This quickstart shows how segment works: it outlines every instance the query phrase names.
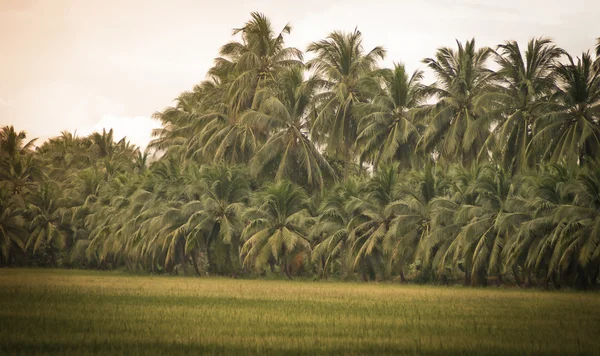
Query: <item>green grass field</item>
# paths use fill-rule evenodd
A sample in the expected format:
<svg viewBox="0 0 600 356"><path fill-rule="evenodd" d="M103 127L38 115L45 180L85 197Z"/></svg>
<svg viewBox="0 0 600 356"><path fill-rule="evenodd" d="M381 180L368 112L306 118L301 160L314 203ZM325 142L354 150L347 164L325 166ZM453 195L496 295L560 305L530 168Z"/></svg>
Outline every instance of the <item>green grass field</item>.
<svg viewBox="0 0 600 356"><path fill-rule="evenodd" d="M398 354L600 354L600 293L548 292L529 290L479 289L328 282L316 282L137 276L114 272L18 269L0 269L0 354L162 354L241 353L274 354L326 353L355 354L375 353Z"/></svg>

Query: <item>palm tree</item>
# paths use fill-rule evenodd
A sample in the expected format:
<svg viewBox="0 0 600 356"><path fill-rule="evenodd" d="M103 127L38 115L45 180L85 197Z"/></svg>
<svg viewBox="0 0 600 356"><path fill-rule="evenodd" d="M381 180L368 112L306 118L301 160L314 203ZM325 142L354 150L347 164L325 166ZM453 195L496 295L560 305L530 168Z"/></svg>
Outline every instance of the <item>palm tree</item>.
<svg viewBox="0 0 600 356"><path fill-rule="evenodd" d="M572 204L574 197L572 186L576 173L560 165L551 164L542 166L538 170L527 172L518 180L521 194L525 201L518 210L530 216L518 228L517 234L504 246L505 254L504 269L512 270L516 283L520 283L518 275L523 274L528 285L534 277L545 277L548 284L548 277L555 276L547 270L552 253L552 240L553 232L558 225L554 220L555 211L559 206Z"/></svg>
<svg viewBox="0 0 600 356"><path fill-rule="evenodd" d="M409 75L403 64L394 64L394 69L383 69L378 71L372 76L365 79L360 87L371 94L367 95L372 98L369 102L356 105L361 117L358 131L357 144L361 152L361 161L367 159L371 162L376 170L380 162L387 163L393 160L399 161L402 167L410 168L413 162L417 160L416 147L422 131L415 119L414 110L424 103L425 96L422 83L423 72L418 70Z"/></svg>
<svg viewBox="0 0 600 356"><path fill-rule="evenodd" d="M366 184L363 197L351 199L348 208L352 213L352 219L349 223L349 239L354 260L353 267L360 270L365 280L368 275L375 277L382 274L387 252L384 248L383 242L390 231L391 226L399 211L394 203L400 198L398 186L401 180L398 163L383 168Z"/></svg>
<svg viewBox="0 0 600 356"><path fill-rule="evenodd" d="M281 70L296 66L302 66L302 53L298 49L284 46L284 35L291 33L291 26L286 24L279 34L275 34L270 21L262 13L252 12L250 20L241 28L233 30L233 35L241 34L241 42L233 41L223 46L220 51L221 56L215 60L215 65L208 73L222 78L227 77L232 77L229 87L230 104L234 112L240 112L250 107L256 108L258 104L255 99L255 93L262 88L276 82L276 77Z"/></svg>
<svg viewBox="0 0 600 356"><path fill-rule="evenodd" d="M27 235L27 231L23 214L23 207L17 196L11 194L9 190L0 187L0 248L2 264L10 264L11 251L17 248L22 251L26 250L24 240Z"/></svg>
<svg viewBox="0 0 600 356"><path fill-rule="evenodd" d="M584 53L576 62L568 55L569 64L559 64L556 69L559 87L554 96L552 105L549 111L538 120L535 129L536 133L532 142L532 152L552 162L562 161L583 164L587 157L596 157L600 152L600 128L598 120L600 119L600 72L594 69L592 59L588 53Z"/></svg>
<svg viewBox="0 0 600 356"><path fill-rule="evenodd" d="M502 169L492 165L488 165L479 168L473 191L475 195L475 200L473 204L463 204L456 214L456 220L464 226L448 248L440 265L442 269L448 257L453 254L452 260L454 264L461 262L465 275L465 284L478 285L486 285L488 275L502 275L502 257L503 247L512 236L516 235L516 228L529 217L527 213L523 213L519 208L523 203L522 199L514 193L514 187L511 180Z"/></svg>
<svg viewBox="0 0 600 356"><path fill-rule="evenodd" d="M556 86L556 74L554 70L558 59L566 52L552 44L551 39L543 38L530 40L523 56L516 41L509 41L498 47L499 53L495 52L496 61L500 67L496 74L500 85L495 92L489 95L497 99L500 112L498 125L493 130L495 134L489 137L497 139L497 146L504 169L509 172L514 172L532 165L534 157L528 156L528 149L534 135L535 121L547 111L549 98ZM486 146L482 151L483 155L491 147Z"/></svg>
<svg viewBox="0 0 600 356"><path fill-rule="evenodd" d="M592 161L589 166L582 170L575 181L570 182L570 191L575 194L571 202L557 206L552 213L554 228L550 234L545 246L550 252L550 256L547 269L548 273L547 278L553 281L557 287L562 283L568 283L584 289L597 283L600 272L600 166L598 161Z"/></svg>
<svg viewBox="0 0 600 356"><path fill-rule="evenodd" d="M238 168L231 168L218 166L205 166L200 169L193 167L188 168L192 171L188 176L188 184L189 194L199 194L198 201L198 208L187 220L185 227L188 232L186 239L186 252L190 253L203 244L206 249L210 271L214 265L224 265L235 274L239 271L240 239L244 224L242 218L249 195L248 179L244 171ZM219 249L221 245L221 250L225 247L226 252L222 260L217 262L211 257L213 249Z"/></svg>
<svg viewBox="0 0 600 356"><path fill-rule="evenodd" d="M354 105L365 100L359 91L359 82L374 70L378 60L384 58L386 51L381 47L376 47L365 53L362 43L362 33L356 29L352 33L333 32L325 39L309 45L307 51L315 53L315 57L309 61L306 66L326 81L326 91L315 96L317 108L315 118L312 123L311 134L317 143L327 143L327 149L344 159L344 179L348 179L350 164L354 157L359 117L354 112Z"/></svg>
<svg viewBox="0 0 600 356"><path fill-rule="evenodd" d="M32 154L32 150L36 139L26 142L26 133L23 131L17 132L13 126L4 126L0 132L0 184L8 184L14 194L24 193L33 189L35 180L39 180L42 175L37 157Z"/></svg>
<svg viewBox="0 0 600 356"><path fill-rule="evenodd" d="M64 247L66 238L64 232L60 229L61 213L61 198L58 192L58 186L46 181L42 183L38 190L30 196L27 206L27 216L31 219L30 228L31 232L25 246L27 250L31 249L34 254L44 245L54 247L60 249Z"/></svg>
<svg viewBox="0 0 600 356"><path fill-rule="evenodd" d="M14 126L4 126L0 132L0 156L9 158L14 159L19 156L27 154L32 152L34 144L37 139L33 139L25 143L26 135L25 131L21 131L17 132L14 128Z"/></svg>
<svg viewBox="0 0 600 356"><path fill-rule="evenodd" d="M474 39L463 44L457 41L458 51L446 47L438 49L435 58L428 58L423 61L434 72L438 81L434 84L426 87L426 93L433 95L439 99L437 103L430 106L426 111L428 115L427 127L420 143L421 147L427 152L435 152L445 161L450 162L459 161L466 167L477 160L477 156L489 134L491 118L487 115L486 108L479 103L481 97L490 90L490 81L493 75L492 71L485 66L491 53L490 49L486 47L476 50Z"/></svg>
<svg viewBox="0 0 600 356"><path fill-rule="evenodd" d="M354 199L358 198L361 191L361 186L363 182L355 177L352 177L347 180L339 183L330 191L325 193L322 205L319 209L318 219L311 229L311 237L316 243L313 248L312 257L313 262L317 263L321 266L323 276L326 277L332 272L338 271L341 276L348 274L353 268L353 260L350 252L350 243L348 239L349 233L348 225L352 219L352 214L348 208L348 203Z"/></svg>
<svg viewBox="0 0 600 356"><path fill-rule="evenodd" d="M433 230L436 205L440 198L445 196L450 187L449 181L434 167L427 165L423 171L413 171L409 173L406 182L400 184L399 193L400 199L390 204L397 212L389 231L385 238L384 244L390 256L387 263L398 272L402 281L405 281L404 266L408 263L414 261L420 263L420 268L424 273L430 268L431 260L439 247L440 242L436 239L429 238Z"/></svg>
<svg viewBox="0 0 600 356"><path fill-rule="evenodd" d="M275 181L288 179L300 184L304 184L309 188L316 187L322 190L325 178L335 178L335 173L329 164L308 136L309 125L308 115L315 92L322 83L314 77L304 81L304 71L300 66L281 73L277 79L278 92L262 102L258 111L251 111L247 113L244 119L250 121L259 122L268 127L272 133L268 140L258 151L251 161L251 171L256 175L261 172L269 172L275 171Z"/></svg>
<svg viewBox="0 0 600 356"><path fill-rule="evenodd" d="M241 252L244 266L252 266L257 270L262 270L267 265L279 265L280 271L290 278L293 273L293 262L303 261L307 259L311 249L308 231L311 218L307 208L307 195L301 188L288 181L281 182L270 185L256 196L256 208L250 208L246 214L250 221L244 230L243 234L244 244Z"/></svg>

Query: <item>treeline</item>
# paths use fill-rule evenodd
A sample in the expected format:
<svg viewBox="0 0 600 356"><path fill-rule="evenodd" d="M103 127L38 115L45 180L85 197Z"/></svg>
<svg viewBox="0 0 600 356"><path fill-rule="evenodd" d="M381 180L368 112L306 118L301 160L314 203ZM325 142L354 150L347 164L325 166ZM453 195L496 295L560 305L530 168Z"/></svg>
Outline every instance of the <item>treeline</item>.
<svg viewBox="0 0 600 356"><path fill-rule="evenodd" d="M388 69L378 66L386 53L384 48L363 49L361 32L335 32L307 48L308 61L301 50L284 46L289 25L277 34L263 14L254 13L244 27L234 30L235 40L223 46L205 81L178 97L175 105L155 114L162 124L146 152L113 138L112 130L80 138L66 132L35 147L25 134L7 126L0 133L0 235L1 265L143 270L155 273L243 276L271 275L445 283L563 286L590 288L599 282L600 267L600 145L600 38L594 51L574 58L546 38L531 39L524 51L512 40L493 48L477 48L474 40L439 49L422 63L437 77L434 84L424 84L422 71L409 72L399 63Z"/></svg>

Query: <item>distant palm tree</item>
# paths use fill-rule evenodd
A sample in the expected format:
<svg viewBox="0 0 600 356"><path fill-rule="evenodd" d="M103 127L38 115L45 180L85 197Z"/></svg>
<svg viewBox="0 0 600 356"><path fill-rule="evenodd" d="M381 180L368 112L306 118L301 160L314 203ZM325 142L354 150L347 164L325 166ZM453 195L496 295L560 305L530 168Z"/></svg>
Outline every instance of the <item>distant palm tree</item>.
<svg viewBox="0 0 600 356"><path fill-rule="evenodd" d="M244 120L251 121L267 126L272 133L266 143L260 148L251 161L251 171L255 174L263 172L275 173L275 181L287 179L303 184L310 188L316 187L322 189L326 178L335 179L335 173L316 146L309 138L309 122L308 115L316 90L322 85L321 81L314 77L304 80L304 71L300 66L281 73L277 80L278 92L262 102L258 110L246 112Z"/></svg>
<svg viewBox="0 0 600 356"><path fill-rule="evenodd" d="M386 51L381 47L376 47L366 53L363 47L361 32L355 29L352 33L333 32L325 39L309 45L307 51L315 53L316 57L307 62L307 67L314 70L320 77L326 80L326 91L315 96L317 108L314 120L312 122L311 134L317 143L327 143L327 149L344 159L344 179L348 178L351 161L354 159L359 118L354 111L354 105L364 100L359 91L359 81L376 69L377 61L384 58Z"/></svg>
<svg viewBox="0 0 600 356"><path fill-rule="evenodd" d="M594 69L592 59L588 53L584 53L576 62L568 55L569 64L559 64L556 69L559 89L554 96L554 100L549 111L536 122L535 133L532 143L532 149L543 157L553 162L564 161L568 163L578 163L582 165L587 158L597 156L600 152L600 72Z"/></svg>
<svg viewBox="0 0 600 356"><path fill-rule="evenodd" d="M271 185L257 195L255 208L250 208L247 213L249 223L243 231L244 244L241 253L244 265L253 267L259 271L270 265L276 264L280 266L280 271L291 278L292 274L292 263L295 258L308 259L311 248L308 231L311 218L307 208L307 195L301 188L288 181L283 181Z"/></svg>
<svg viewBox="0 0 600 356"><path fill-rule="evenodd" d="M555 67L558 60L565 52L553 44L550 39L544 38L531 40L523 56L516 41L509 41L498 47L500 53L495 53L496 62L501 66L497 73L500 86L491 95L496 101L501 113L498 124L494 129L494 134L489 138L498 140L497 146L504 169L511 173L524 168L531 167L536 157L530 154L529 146L535 133L534 129L536 120L547 112L550 96L556 87L556 76ZM486 145L483 149L483 154L487 154L487 150L491 148Z"/></svg>
<svg viewBox="0 0 600 356"><path fill-rule="evenodd" d="M401 198L398 187L401 181L398 163L386 167L382 167L367 184L361 197L352 199L348 205L352 215L352 219L349 223L349 239L354 260L353 268L361 271L364 280L368 275L372 277L381 276L385 273L384 268L384 261L387 257L383 242L390 232L390 228L398 213L398 209L394 202Z"/></svg>
<svg viewBox="0 0 600 356"><path fill-rule="evenodd" d="M362 82L362 88L370 93L371 100L363 104L357 104L357 111L361 117L358 132L357 143L363 159L367 159L372 162L376 170L380 163L388 163L394 160L399 161L402 167L410 168L414 162L418 160L416 148L423 130L415 119L414 110L423 104L425 97L422 83L423 71L416 71L409 76L403 64L395 64L393 69L382 69Z"/></svg>
<svg viewBox="0 0 600 356"><path fill-rule="evenodd" d="M348 226L352 218L352 212L348 210L348 205L353 199L357 199L361 192L361 186L364 182L351 176L351 178L339 183L330 191L325 193L322 205L319 209L319 215L317 221L311 229L311 235L314 241L318 241L314 247L312 255L312 260L322 265L322 273L325 278L333 271L339 271L342 276L352 271L353 261L352 257L348 252L350 248L350 244L348 237L350 232Z"/></svg>
<svg viewBox="0 0 600 356"><path fill-rule="evenodd" d="M229 168L225 166L205 166L188 176L192 179L188 184L191 193L200 195L198 201L196 211L190 215L184 227L188 233L186 237L186 251L189 253L203 245L207 252L209 268L216 263L211 257L212 251L216 245L224 246L228 252L222 259L235 275L241 266L239 259L241 245L240 240L244 224L242 218L249 195L248 176L238 168ZM195 166L189 169L196 171Z"/></svg>
<svg viewBox="0 0 600 356"><path fill-rule="evenodd" d="M24 211L22 204L17 197L11 194L9 190L0 187L0 248L2 264L9 264L11 252L16 248L22 251L25 251L25 240L27 237L27 229L23 215Z"/></svg>
<svg viewBox="0 0 600 356"><path fill-rule="evenodd" d="M435 58L426 58L423 62L434 72L438 81L425 89L427 93L436 97L440 100L428 108L427 128L420 143L421 147L427 152L434 152L440 155L441 159L448 162L459 161L466 167L475 162L480 151L489 134L491 117L486 116L486 108L479 103L480 98L489 91L490 83L493 73L486 65L492 51L487 47L476 49L474 39L463 44L457 41L458 51L446 47L438 49Z"/></svg>
<svg viewBox="0 0 600 356"><path fill-rule="evenodd" d="M27 216L31 219L30 228L31 232L25 246L27 250L31 249L35 254L42 245L50 245L60 249L64 247L66 238L64 232L60 229L61 213L61 197L59 194L57 186L49 182L45 182L40 185L37 191L31 195L27 205Z"/></svg>
<svg viewBox="0 0 600 356"><path fill-rule="evenodd" d="M208 73L221 77L232 77L229 87L230 104L234 112L240 112L245 109L256 108L258 103L255 99L255 95L258 90L276 82L276 76L281 70L296 66L302 66L302 52L297 49L284 46L284 35L290 33L291 25L286 25L280 33L276 34L273 30L271 23L264 14L253 12L250 20L241 28L234 30L232 35L241 34L241 42L233 41L223 46L220 51L221 56L215 60L215 65Z"/></svg>
<svg viewBox="0 0 600 356"><path fill-rule="evenodd" d="M4 126L0 132L0 157L6 157L12 159L14 159L21 155L24 155L28 153L31 153L34 147L34 144L37 139L33 139L27 142L25 141L26 137L25 131L21 131L17 132L13 126Z"/></svg>
<svg viewBox="0 0 600 356"><path fill-rule="evenodd" d="M421 263L421 270L430 268L432 256L439 247L439 240L430 237L433 230L436 209L436 205L441 197L446 197L450 187L450 182L431 165L426 165L424 171L411 171L404 182L399 184L399 193L400 199L390 204L398 212L384 241L384 245L390 256L388 260L389 268L400 274L401 280L405 282L404 267L407 263L417 260Z"/></svg>

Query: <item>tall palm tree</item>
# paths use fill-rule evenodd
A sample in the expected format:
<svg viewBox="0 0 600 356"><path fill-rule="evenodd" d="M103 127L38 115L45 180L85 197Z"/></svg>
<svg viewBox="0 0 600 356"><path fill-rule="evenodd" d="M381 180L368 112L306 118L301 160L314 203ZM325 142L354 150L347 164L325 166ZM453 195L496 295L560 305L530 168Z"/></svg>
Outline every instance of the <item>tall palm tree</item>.
<svg viewBox="0 0 600 356"><path fill-rule="evenodd" d="M300 67L295 67L280 74L277 79L278 92L262 102L258 110L248 112L244 119L260 123L267 126L272 133L266 143L260 148L251 161L251 170L255 175L264 172L271 173L275 172L275 181L288 179L311 188L315 187L322 189L326 178L334 179L336 174L309 137L308 116L316 90L322 85L321 81L314 77L304 80L304 70Z"/></svg>
<svg viewBox="0 0 600 356"><path fill-rule="evenodd" d="M307 195L302 189L288 181L281 182L270 185L256 196L256 208L249 209L247 216L250 221L244 230L243 237L245 241L241 253L245 266L251 266L258 270L262 270L268 265L279 265L281 271L291 279L294 259L307 260L311 249L308 231L311 218L307 208Z"/></svg>
<svg viewBox="0 0 600 356"><path fill-rule="evenodd" d="M6 157L11 159L15 159L18 156L27 154L32 152L36 139L31 140L26 142L26 135L25 131L21 131L17 132L13 126L4 126L0 132L0 157Z"/></svg>
<svg viewBox="0 0 600 356"><path fill-rule="evenodd" d="M34 145L36 139L31 140L26 142L26 133L23 131L17 132L13 126L4 126L0 132L0 184L7 184L14 194L22 193L32 190L35 186L35 180L39 180L42 175L38 158L32 154Z"/></svg>
<svg viewBox="0 0 600 356"><path fill-rule="evenodd" d="M350 165L356 153L355 148L359 118L354 111L354 105L364 100L359 91L359 82L376 68L377 61L384 58L386 52L383 48L378 46L366 53L363 47L361 32L356 29L352 33L333 32L325 39L309 45L307 51L315 53L315 57L307 62L307 67L313 70L326 81L327 90L319 94L315 98L317 108L316 115L312 123L311 134L317 143L326 143L328 150L344 159L344 179L348 178Z"/></svg>
<svg viewBox="0 0 600 356"><path fill-rule="evenodd" d="M417 160L416 147L422 131L415 119L414 110L424 103L425 95L421 81L423 77L423 72L418 70L409 75L403 64L395 63L393 69L384 69L377 71L375 75L366 78L360 86L366 91L370 92L371 101L356 106L361 117L358 129L357 144L361 153L362 160L367 159L377 168L380 162L387 163L393 160L399 161L403 167L410 168L413 162Z"/></svg>
<svg viewBox="0 0 600 356"><path fill-rule="evenodd" d="M208 73L221 77L232 76L229 86L229 102L234 112L240 112L251 107L256 108L257 103L255 97L256 91L276 82L276 76L281 70L302 65L302 52L295 48L285 47L284 35L291 33L291 26L286 24L279 34L275 34L271 23L265 15L257 12L252 12L250 20L241 28L233 30L233 35L241 34L241 42L233 41L223 46L220 51L221 56L215 60L215 65Z"/></svg>
<svg viewBox="0 0 600 356"><path fill-rule="evenodd" d="M497 47L499 51L494 53L496 62L501 67L497 72L497 78L500 84L496 91L491 94L497 102L500 113L498 123L493 130L495 134L489 137L497 139L497 146L504 169L510 172L514 172L520 169L530 167L535 161L533 156L528 156L528 149L534 135L535 121L547 112L549 97L556 88L556 73L554 69L558 60L565 52L553 44L549 38L540 38L529 41L524 58L517 41L509 41ZM486 150L492 148L485 146L482 151L486 154Z"/></svg>
<svg viewBox="0 0 600 356"><path fill-rule="evenodd" d="M486 65L492 51L487 47L476 49L474 39L463 44L457 41L458 51L446 47L438 49L435 58L428 58L423 61L434 73L437 78L437 82L427 87L426 92L438 98L438 102L430 106L426 112L428 114L427 127L420 143L425 152L436 152L444 161L451 162L458 161L467 167L477 160L477 156L489 134L491 118L487 114L485 106L480 104L480 98L489 91L490 83L493 73Z"/></svg>
<svg viewBox="0 0 600 356"><path fill-rule="evenodd" d="M600 72L594 69L592 59L588 53L583 53L576 63L572 57L568 56L569 64L559 64L556 69L559 87L554 96L554 100L549 111L537 121L535 129L536 133L532 142L532 150L540 156L553 162L563 161L582 164L589 157L596 157L600 152Z"/></svg>

